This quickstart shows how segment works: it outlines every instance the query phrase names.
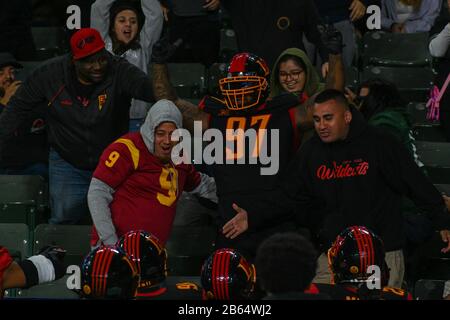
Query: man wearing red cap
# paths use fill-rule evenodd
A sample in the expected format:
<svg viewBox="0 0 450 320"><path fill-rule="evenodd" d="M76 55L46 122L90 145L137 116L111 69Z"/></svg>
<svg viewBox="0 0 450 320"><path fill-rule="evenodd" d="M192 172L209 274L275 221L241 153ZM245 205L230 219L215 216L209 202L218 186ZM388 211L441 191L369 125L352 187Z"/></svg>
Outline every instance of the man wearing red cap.
<svg viewBox="0 0 450 320"><path fill-rule="evenodd" d="M149 102L154 102L151 81L145 73L122 58L115 57L106 51L104 42L97 30L90 28L83 28L74 33L70 41L71 53L48 61L32 73L11 99L0 117L0 142L4 141L16 128L23 119L41 102L47 103L48 132L50 148L49 163L49 180L52 216L49 222L55 224L71 224L79 222L88 211L86 197L93 170L95 169L102 151L112 142L128 131L130 100L135 98Z"/></svg>

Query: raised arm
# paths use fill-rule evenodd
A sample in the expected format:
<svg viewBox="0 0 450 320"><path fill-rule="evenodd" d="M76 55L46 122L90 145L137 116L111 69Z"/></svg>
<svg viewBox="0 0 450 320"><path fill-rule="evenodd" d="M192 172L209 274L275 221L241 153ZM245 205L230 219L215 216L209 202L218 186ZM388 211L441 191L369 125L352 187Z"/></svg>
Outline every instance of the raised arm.
<svg viewBox="0 0 450 320"><path fill-rule="evenodd" d="M153 81L153 90L156 100L165 99L173 101L183 115L183 126L192 133L194 129L194 121L202 121L202 129L206 129L208 126L208 122L209 118L207 113L206 113L190 102L179 98L170 82L170 81L166 64L153 64L153 71L152 75Z"/></svg>
<svg viewBox="0 0 450 320"><path fill-rule="evenodd" d="M142 10L146 19L141 32L140 39L141 44L144 48L148 48L149 53L148 56L150 59L153 45L157 42L160 37L163 27L163 22L164 18L161 6L158 0L141 0Z"/></svg>

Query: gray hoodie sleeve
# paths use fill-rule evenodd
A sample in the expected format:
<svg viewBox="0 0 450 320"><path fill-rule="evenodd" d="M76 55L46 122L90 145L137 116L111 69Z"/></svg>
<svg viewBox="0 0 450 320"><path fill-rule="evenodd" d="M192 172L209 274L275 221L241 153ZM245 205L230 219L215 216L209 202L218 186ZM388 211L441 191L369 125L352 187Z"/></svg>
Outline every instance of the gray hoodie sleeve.
<svg viewBox="0 0 450 320"><path fill-rule="evenodd" d="M207 175L200 172L199 172L201 179L200 183L195 189L188 193L193 194L195 194L199 196L207 199L215 203L218 203L218 199L216 191L216 184L214 178L210 177Z"/></svg>
<svg viewBox="0 0 450 320"><path fill-rule="evenodd" d="M429 47L430 52L433 57L438 57L436 58L444 57L449 49L450 47L450 23L448 23L445 27L435 38L431 40Z"/></svg>
<svg viewBox="0 0 450 320"><path fill-rule="evenodd" d="M90 24L91 28L93 28L100 32L103 39L109 38L108 32L110 19L109 15L109 11L111 7L115 0L96 0L91 7Z"/></svg>
<svg viewBox="0 0 450 320"><path fill-rule="evenodd" d="M109 206L113 199L114 190L107 184L96 178L92 178L88 193L88 204L94 225L98 233L101 242L106 245L114 245L118 239L115 228L112 221L110 208Z"/></svg>
<svg viewBox="0 0 450 320"><path fill-rule="evenodd" d="M140 35L140 40L141 44L148 54L147 56L150 60L153 45L160 37L162 31L163 25L163 14L159 0L141 0L141 6L145 17L145 21Z"/></svg>

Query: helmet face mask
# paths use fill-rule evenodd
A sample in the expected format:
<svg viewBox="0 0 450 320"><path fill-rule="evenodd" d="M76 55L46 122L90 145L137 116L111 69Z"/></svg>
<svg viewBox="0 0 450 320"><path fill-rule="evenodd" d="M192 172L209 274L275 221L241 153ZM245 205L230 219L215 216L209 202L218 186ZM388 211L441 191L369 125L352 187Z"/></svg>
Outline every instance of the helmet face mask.
<svg viewBox="0 0 450 320"><path fill-rule="evenodd" d="M268 79L270 72L269 68L263 59L255 55L248 53L239 53L233 57L228 68L228 72L227 77L219 80L219 88L229 110L244 110L258 105L264 102L268 95L269 89Z"/></svg>
<svg viewBox="0 0 450 320"><path fill-rule="evenodd" d="M335 284L344 283L367 283L374 274L369 272L369 267L374 266L378 267L380 271L380 287L386 286L389 279L389 271L385 261L385 254L384 245L381 239L371 231L365 227L361 226L354 226L346 229L338 236L328 252L328 260L329 266L333 274L333 279Z"/></svg>
<svg viewBox="0 0 450 320"><path fill-rule="evenodd" d="M241 300L250 299L255 291L256 275L256 271L254 265L247 262L243 256L233 249L218 249L209 256L202 266L201 277L201 281L203 289L203 300L229 300L234 299Z"/></svg>
<svg viewBox="0 0 450 320"><path fill-rule="evenodd" d="M86 298L97 299L130 299L136 296L137 289L139 280L139 276L134 264L123 251L111 246L102 246L93 250L87 255L82 264L82 293Z"/></svg>
<svg viewBox="0 0 450 320"><path fill-rule="evenodd" d="M164 282L167 276L167 251L162 245L156 237L147 232L141 230L139 231L131 231L122 236L116 245L123 250L130 258L135 265L137 270L140 275L140 279L138 289L139 293L154 289Z"/></svg>

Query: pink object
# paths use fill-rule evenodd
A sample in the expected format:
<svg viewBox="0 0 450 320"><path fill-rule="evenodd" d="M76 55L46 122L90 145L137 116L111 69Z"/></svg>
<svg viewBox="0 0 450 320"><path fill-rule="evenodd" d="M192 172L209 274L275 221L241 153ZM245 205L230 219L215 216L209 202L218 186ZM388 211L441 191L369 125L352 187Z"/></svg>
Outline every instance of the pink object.
<svg viewBox="0 0 450 320"><path fill-rule="evenodd" d="M430 92L430 98L427 103L426 106L428 109L427 115L427 119L430 121L439 121L440 111L440 101L442 98L446 90L450 83L450 72L441 90L435 85L436 86L433 86Z"/></svg>

